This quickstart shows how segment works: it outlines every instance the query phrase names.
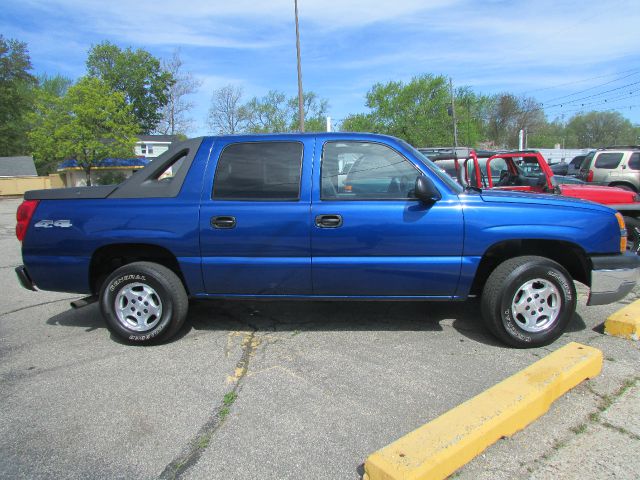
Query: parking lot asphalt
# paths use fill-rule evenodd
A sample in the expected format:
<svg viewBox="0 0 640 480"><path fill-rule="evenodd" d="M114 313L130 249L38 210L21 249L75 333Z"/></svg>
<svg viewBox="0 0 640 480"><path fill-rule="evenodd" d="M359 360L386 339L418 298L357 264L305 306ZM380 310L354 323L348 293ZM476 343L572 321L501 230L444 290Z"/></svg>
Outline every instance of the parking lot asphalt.
<svg viewBox="0 0 640 480"><path fill-rule="evenodd" d="M510 349L497 342L482 326L478 303L370 302L192 302L186 326L175 341L154 347L128 346L111 337L95 304L78 310L69 309L73 294L28 291L20 288L12 268L21 263L19 244L13 232L18 199L2 199L0 207L0 478L38 478L355 479L363 474L363 462L369 454L571 341L593 345L605 353L603 374L577 387L553 405L549 412L525 430L494 445L456 474L457 478L638 478L640 441L637 405L640 374L639 343L602 335L602 324L609 314L640 296L638 289L620 304L586 308L585 288L580 288L579 307L567 333L550 347L527 350Z"/></svg>

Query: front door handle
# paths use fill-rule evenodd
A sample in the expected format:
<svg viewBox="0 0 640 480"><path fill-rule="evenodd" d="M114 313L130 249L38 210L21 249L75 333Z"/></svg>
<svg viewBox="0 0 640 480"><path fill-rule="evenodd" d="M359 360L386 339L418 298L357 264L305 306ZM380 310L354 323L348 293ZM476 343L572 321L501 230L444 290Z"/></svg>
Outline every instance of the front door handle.
<svg viewBox="0 0 640 480"><path fill-rule="evenodd" d="M235 217L231 216L217 216L211 218L211 226L217 229L230 229L236 227L236 221Z"/></svg>
<svg viewBox="0 0 640 480"><path fill-rule="evenodd" d="M320 215L316 216L315 221L315 225L320 228L337 228L343 225L343 221L341 215L335 214L327 214L325 215Z"/></svg>

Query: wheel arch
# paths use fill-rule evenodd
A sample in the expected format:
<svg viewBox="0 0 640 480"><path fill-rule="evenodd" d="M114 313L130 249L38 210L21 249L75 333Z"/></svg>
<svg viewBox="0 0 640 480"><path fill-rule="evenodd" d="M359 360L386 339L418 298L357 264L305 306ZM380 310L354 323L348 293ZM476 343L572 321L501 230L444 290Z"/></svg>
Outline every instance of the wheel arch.
<svg viewBox="0 0 640 480"><path fill-rule="evenodd" d="M613 187L626 187L637 193L638 189L633 184L633 183L626 181L613 181L608 184L608 186Z"/></svg>
<svg viewBox="0 0 640 480"><path fill-rule="evenodd" d="M530 239L512 239L498 242L490 246L485 252L478 266L470 292L473 295L479 295L482 291L483 287L489 276L498 265L506 260L520 256L535 255L551 259L565 268L573 279L590 286L590 275L591 267L589 258L581 247L570 242L554 240Z"/></svg>
<svg viewBox="0 0 640 480"><path fill-rule="evenodd" d="M95 250L91 258L89 269L89 283L92 293L97 294L103 281L114 271L120 267L138 261L144 261L156 263L165 266L174 272L180 279L188 294L188 286L183 275L177 259L174 254L165 248L154 244L132 243L123 243L121 244L111 244L103 246Z"/></svg>

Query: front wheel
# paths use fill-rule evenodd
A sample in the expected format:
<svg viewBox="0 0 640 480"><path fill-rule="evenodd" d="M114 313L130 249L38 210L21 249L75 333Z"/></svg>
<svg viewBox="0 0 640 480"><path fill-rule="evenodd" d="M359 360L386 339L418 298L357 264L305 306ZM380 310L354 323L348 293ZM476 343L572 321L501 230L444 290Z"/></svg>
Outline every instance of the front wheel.
<svg viewBox="0 0 640 480"><path fill-rule="evenodd" d="M576 303L576 293L575 286L569 274L561 265L547 258L536 256L522 256L503 261L490 275L483 290L481 302L483 319L488 327L495 335L506 343L518 348L527 348L543 346L553 342L563 333L575 313Z"/></svg>
<svg viewBox="0 0 640 480"><path fill-rule="evenodd" d="M633 253L637 255L640 254L640 222L638 219L631 217L624 217L627 233L627 251Z"/></svg>
<svg viewBox="0 0 640 480"><path fill-rule="evenodd" d="M108 327L112 333L127 341L140 344L157 342L171 338L180 328L184 322L188 309L188 298L182 282L173 271L161 265L149 262L135 262L118 268L103 283L100 294L100 307Z"/></svg>

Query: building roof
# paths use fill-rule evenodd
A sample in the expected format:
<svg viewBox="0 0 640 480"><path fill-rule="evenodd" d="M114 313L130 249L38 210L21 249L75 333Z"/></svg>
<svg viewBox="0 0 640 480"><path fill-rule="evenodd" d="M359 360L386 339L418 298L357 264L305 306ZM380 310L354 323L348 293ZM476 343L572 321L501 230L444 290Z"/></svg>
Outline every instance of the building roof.
<svg viewBox="0 0 640 480"><path fill-rule="evenodd" d="M170 142L170 143L179 141L179 137L175 135L138 135L138 141L141 142Z"/></svg>
<svg viewBox="0 0 640 480"><path fill-rule="evenodd" d="M134 158L107 158L102 160L95 165L95 167L106 168L110 167L113 168L120 168L143 167L147 165L151 160L151 159L144 157L136 157ZM69 159L60 163L57 169L58 171L67 169L80 168L80 167L76 159Z"/></svg>
<svg viewBox="0 0 640 480"><path fill-rule="evenodd" d="M15 156L13 157L0 157L0 177L32 176L37 176L35 165L32 156Z"/></svg>

